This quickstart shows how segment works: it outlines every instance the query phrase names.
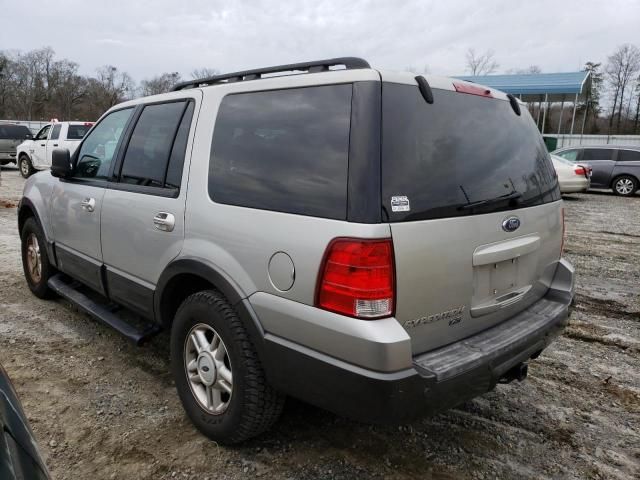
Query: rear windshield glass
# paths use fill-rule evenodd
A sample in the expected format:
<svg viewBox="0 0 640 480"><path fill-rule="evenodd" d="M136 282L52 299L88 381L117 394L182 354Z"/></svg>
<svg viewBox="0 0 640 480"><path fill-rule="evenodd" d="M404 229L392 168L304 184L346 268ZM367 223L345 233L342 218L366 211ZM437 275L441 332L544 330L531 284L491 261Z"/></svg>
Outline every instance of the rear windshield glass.
<svg viewBox="0 0 640 480"><path fill-rule="evenodd" d="M69 125L68 127L67 140L79 140L83 138L90 129L92 125Z"/></svg>
<svg viewBox="0 0 640 480"><path fill-rule="evenodd" d="M384 83L383 91L382 191L384 208L391 222L441 218L494 212L543 204L560 199L555 171L540 134L526 109L522 108L522 116L516 115L509 102L443 90L433 90L434 104L427 104L416 86Z"/></svg>
<svg viewBox="0 0 640 480"><path fill-rule="evenodd" d="M26 126L18 125L0 125L0 139L24 139L28 136L32 136L31 132Z"/></svg>

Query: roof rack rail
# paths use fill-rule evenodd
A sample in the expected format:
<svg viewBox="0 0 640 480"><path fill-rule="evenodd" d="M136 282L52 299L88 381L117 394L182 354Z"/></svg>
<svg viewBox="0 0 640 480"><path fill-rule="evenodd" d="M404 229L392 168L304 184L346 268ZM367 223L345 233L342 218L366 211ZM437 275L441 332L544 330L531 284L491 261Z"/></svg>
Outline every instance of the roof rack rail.
<svg viewBox="0 0 640 480"><path fill-rule="evenodd" d="M213 76L179 83L173 87L173 91L177 91L190 88L196 88L200 86L206 86L218 83L244 81L261 79L264 74L282 73L296 71L304 71L307 73L313 73L329 71L330 67L339 66L343 66L347 69L363 69L370 68L369 63L363 59L355 57L342 57L337 58L275 66L223 74Z"/></svg>

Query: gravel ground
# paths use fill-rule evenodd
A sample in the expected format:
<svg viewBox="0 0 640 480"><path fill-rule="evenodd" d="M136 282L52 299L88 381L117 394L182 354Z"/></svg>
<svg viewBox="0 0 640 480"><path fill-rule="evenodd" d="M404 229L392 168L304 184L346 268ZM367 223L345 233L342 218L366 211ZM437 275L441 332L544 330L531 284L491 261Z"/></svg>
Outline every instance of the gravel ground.
<svg viewBox="0 0 640 480"><path fill-rule="evenodd" d="M289 400L282 418L270 432L239 447L224 448L204 438L193 428L181 408L169 372L167 336L160 336L144 347L134 347L115 332L78 312L67 301L41 301L29 293L21 269L15 207L24 183L15 169L4 168L0 193L0 360L12 378L54 479L157 479L272 478L295 479L332 478L446 479L563 478L571 479L600 478L627 479L640 477L640 221L640 196L626 200L604 192L569 196L565 200L568 235L565 252L578 271L577 305L566 333L531 364L526 382L500 386L494 391L443 414L400 427L375 427L346 420L302 403Z"/></svg>

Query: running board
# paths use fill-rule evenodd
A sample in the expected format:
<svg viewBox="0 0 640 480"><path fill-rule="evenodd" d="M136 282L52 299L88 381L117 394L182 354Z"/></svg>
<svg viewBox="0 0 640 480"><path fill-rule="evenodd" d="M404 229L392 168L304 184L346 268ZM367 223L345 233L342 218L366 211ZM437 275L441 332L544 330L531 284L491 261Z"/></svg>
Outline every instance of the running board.
<svg viewBox="0 0 640 480"><path fill-rule="evenodd" d="M94 300L80 291L82 288L88 288L79 283L74 281L69 283L64 280L65 277L61 274L57 274L48 280L48 286L59 295L76 305L82 310L94 318L106 324L122 334L138 346L161 330L155 325L146 326L143 330L136 329L133 325L114 313L113 304L109 303L102 304Z"/></svg>

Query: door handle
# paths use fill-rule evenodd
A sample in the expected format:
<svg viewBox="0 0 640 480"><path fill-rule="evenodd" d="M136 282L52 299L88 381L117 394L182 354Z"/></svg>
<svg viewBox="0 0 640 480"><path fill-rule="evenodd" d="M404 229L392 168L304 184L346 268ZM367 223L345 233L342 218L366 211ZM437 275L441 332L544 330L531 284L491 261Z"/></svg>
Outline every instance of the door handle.
<svg viewBox="0 0 640 480"><path fill-rule="evenodd" d="M80 201L80 205L85 211L92 212L95 210L95 203L96 203L94 198L85 198L81 203Z"/></svg>
<svg viewBox="0 0 640 480"><path fill-rule="evenodd" d="M44 144L40 144L40 146L46 146L46 144L42 143Z"/></svg>
<svg viewBox="0 0 640 480"><path fill-rule="evenodd" d="M153 220L154 228L160 231L169 232L173 231L175 224L175 217L173 214L165 212L159 212L154 216Z"/></svg>
<svg viewBox="0 0 640 480"><path fill-rule="evenodd" d="M58 147L58 144L53 144L54 147Z"/></svg>

